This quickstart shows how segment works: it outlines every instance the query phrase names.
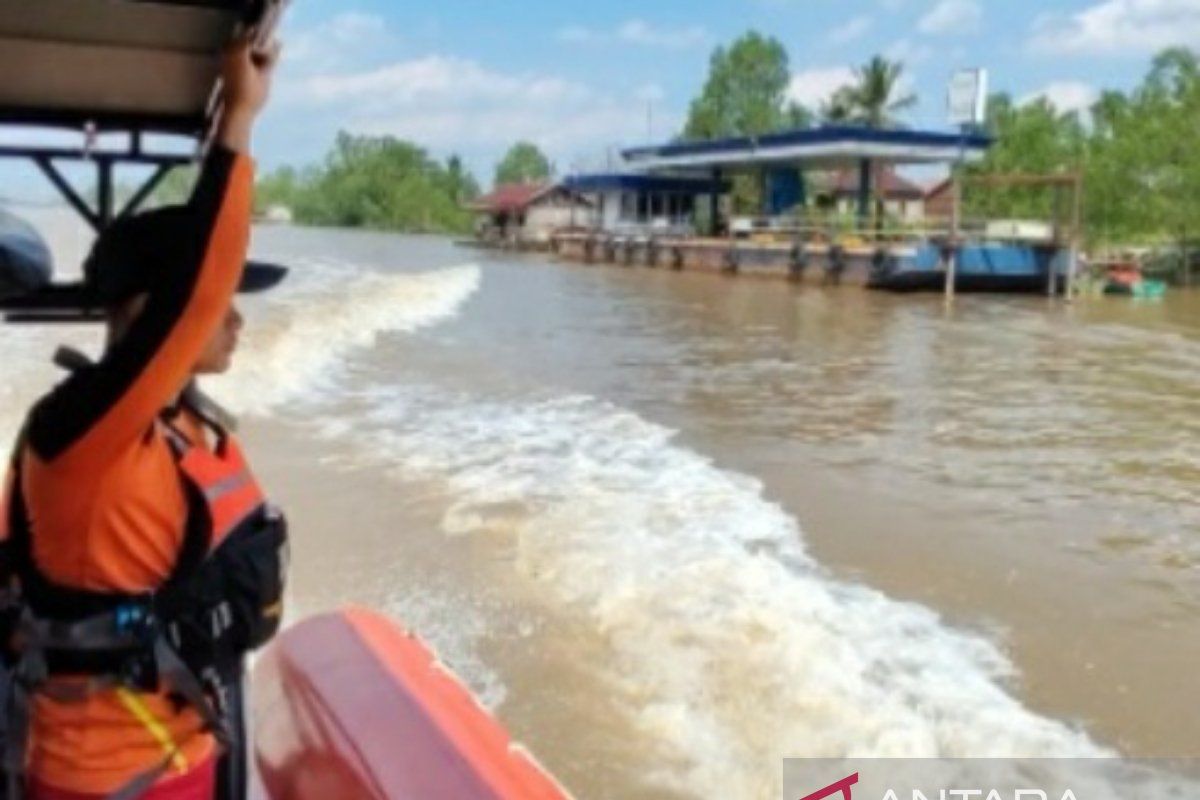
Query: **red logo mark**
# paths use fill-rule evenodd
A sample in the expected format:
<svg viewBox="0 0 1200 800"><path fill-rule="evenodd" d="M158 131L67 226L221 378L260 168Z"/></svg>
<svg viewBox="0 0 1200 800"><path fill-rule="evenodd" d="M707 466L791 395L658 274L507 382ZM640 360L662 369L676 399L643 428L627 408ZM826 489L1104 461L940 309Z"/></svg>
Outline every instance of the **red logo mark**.
<svg viewBox="0 0 1200 800"><path fill-rule="evenodd" d="M859 782L859 774L855 773L827 787L800 799L801 800L824 800L833 796L840 792L842 793L842 800L852 800L851 787Z"/></svg>

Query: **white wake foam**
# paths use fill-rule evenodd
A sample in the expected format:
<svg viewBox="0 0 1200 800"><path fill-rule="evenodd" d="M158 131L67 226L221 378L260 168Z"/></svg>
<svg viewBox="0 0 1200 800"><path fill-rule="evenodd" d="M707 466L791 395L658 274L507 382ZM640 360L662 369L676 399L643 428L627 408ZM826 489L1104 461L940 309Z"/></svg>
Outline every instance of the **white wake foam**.
<svg viewBox="0 0 1200 800"><path fill-rule="evenodd" d="M8 449L32 403L62 377L61 371L50 362L57 344L68 344L79 349L97 351L102 341L102 335L95 325L47 326L4 325L0 332L0 345L3 355L0 359L0 451L7 455ZM90 246L94 234L75 213L66 207L17 205L9 209L36 228L51 249L56 277L62 280L71 280L78 277L83 257Z"/></svg>
<svg viewBox="0 0 1200 800"><path fill-rule="evenodd" d="M415 274L390 274L312 264L294 270L305 283L249 309L245 339L236 357L234 369L228 375L205 383L220 400L239 413L263 414L302 395L309 395L334 386L348 352L373 345L379 335L389 332L409 332L441 322L454 315L479 287L481 275L478 266L468 265Z"/></svg>
<svg viewBox="0 0 1200 800"><path fill-rule="evenodd" d="M441 322L454 315L479 287L481 276L478 266L467 265L414 274L377 273L343 265L316 262L296 265L287 289L259 298L243 299L247 320L242 343L229 376L203 379L204 386L237 413L264 414L297 397L335 386L347 354L371 345L386 332L409 332ZM10 326L3 331L5 355L0 372L0 442L11 442L31 404L62 378L62 371L50 362L56 346L66 344L96 355L102 346L102 329L95 325L37 327Z"/></svg>
<svg viewBox="0 0 1200 800"><path fill-rule="evenodd" d="M834 580L805 554L796 520L765 498L757 480L718 468L701 455L672 443L673 433L612 405L584 396L526 403L489 403L431 388L390 386L370 392L352 427L331 420L329 436L364 436L363 458L410 478L443 480L457 501L443 520L447 534L505 529L517 538L520 570L548 591L551 602L575 606L606 636L618 657L618 669L636 701L623 708L636 725L675 752L679 762L665 765L657 780L701 796L760 798L777 793L780 759L786 756L1006 757L1111 755L1073 727L1034 714L1016 701L1005 686L1014 669L1001 652L985 638L950 628L927 608L892 600L875 590Z"/></svg>
<svg viewBox="0 0 1200 800"><path fill-rule="evenodd" d="M63 378L63 372L51 362L57 345L66 344L86 352L98 352L102 339L99 329L94 326L79 325L43 327L7 325L0 332L0 344L4 354L0 364L0 448L5 456L32 404L43 394Z"/></svg>

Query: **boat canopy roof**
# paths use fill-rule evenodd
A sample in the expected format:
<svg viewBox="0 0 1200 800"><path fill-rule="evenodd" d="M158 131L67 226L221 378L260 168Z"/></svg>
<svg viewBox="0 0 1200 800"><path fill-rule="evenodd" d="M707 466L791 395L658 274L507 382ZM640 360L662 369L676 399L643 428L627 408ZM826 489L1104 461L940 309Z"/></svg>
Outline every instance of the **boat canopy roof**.
<svg viewBox="0 0 1200 800"><path fill-rule="evenodd" d="M165 133L199 137L205 133L218 67L218 54L239 23L257 24L272 4L257 0L0 0L0 113L0 125L32 125L80 129L92 125L97 132Z"/></svg>
<svg viewBox="0 0 1200 800"><path fill-rule="evenodd" d="M191 161L200 147L187 153L146 142L144 135L175 135L204 144L220 109L217 104L220 53L238 29L250 31L260 42L270 35L287 0L0 0L0 128L15 129L0 142L0 158L30 159L88 224L100 233L115 219L135 212L172 168ZM8 322L77 322L98 318L79 284L53 284L48 249L31 228L6 215L0 218L0 312ZM120 208L117 204L114 167L121 163L143 164L155 168ZM65 159L92 164L96 173L94 201L80 192L56 166ZM81 146L52 143L41 132L55 128L83 133ZM114 134L124 143L97 144L96 134Z"/></svg>
<svg viewBox="0 0 1200 800"><path fill-rule="evenodd" d="M943 163L980 160L993 142L988 136L971 132L940 132L905 129L895 130L837 126L826 126L751 137L737 137L708 141L680 142L624 150L623 157L632 168L647 170L710 170L793 165L828 167L850 166L866 160L898 164Z"/></svg>

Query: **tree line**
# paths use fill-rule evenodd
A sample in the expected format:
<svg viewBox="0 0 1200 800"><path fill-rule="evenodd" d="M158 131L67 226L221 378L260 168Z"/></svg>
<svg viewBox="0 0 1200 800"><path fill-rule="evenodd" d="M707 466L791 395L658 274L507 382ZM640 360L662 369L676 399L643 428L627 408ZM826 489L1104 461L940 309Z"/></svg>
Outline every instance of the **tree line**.
<svg viewBox="0 0 1200 800"><path fill-rule="evenodd" d="M1189 48L1172 48L1159 53L1142 83L1130 92L1107 91L1085 111L1060 111L1046 97L1019 104L1006 93L991 95L985 130L995 141L984 161L965 170L970 175L1083 173L1085 235L1093 248L1124 244L1171 244L1184 251L1200 237L1200 58ZM853 83L838 90L819 109L806 109L786 98L791 75L786 48L777 39L752 32L713 52L708 77L699 96L692 103L680 139L697 140L768 133L820 124L846 124L877 128L905 127L905 113L916 105L916 95L903 91L904 64L877 56L856 70ZM967 190L967 214L990 218L1063 218L1070 212L1054 208L1055 193L1042 189L1016 187ZM754 182L735 179L735 208L757 208Z"/></svg>
<svg viewBox="0 0 1200 800"><path fill-rule="evenodd" d="M329 154L321 164L300 170L284 166L261 177L256 188L256 206L260 212L274 205L289 208L295 221L303 224L380 229L432 233L455 233L470 230L471 216L463 205L479 194L478 183L456 155L440 162L417 145L389 136L359 136L340 131Z"/></svg>
<svg viewBox="0 0 1200 800"><path fill-rule="evenodd" d="M1006 93L991 96L986 128L996 141L983 162L966 170L970 176L1018 172L1055 173L1080 170L1084 178L1084 217L1086 238L1093 249L1122 245L1170 245L1182 251L1196 244L1200 228L1200 56L1187 48L1172 48L1158 54L1143 81L1130 92L1105 91L1086 113L1061 112L1045 99L1018 105ZM969 212L988 217L1052 217L1053 194L1028 189L992 189L967 192Z"/></svg>
<svg viewBox="0 0 1200 800"><path fill-rule="evenodd" d="M480 195L479 183L456 155L439 162L418 145L389 136L363 136L340 132L323 163L301 170L286 166L272 171L259 180L256 189L256 209L261 213L273 206L286 207L300 224L381 229L427 233L464 233L472 228L473 214L465 207ZM533 143L520 142L513 146L497 166L495 184L548 180L553 172L553 165Z"/></svg>
<svg viewBox="0 0 1200 800"><path fill-rule="evenodd" d="M1177 47L1159 54L1143 82L1129 93L1108 91L1086 112L1064 112L1045 99L1019 103L1006 93L991 96L985 129L996 141L984 161L967 169L972 174L1084 172L1086 233L1091 245L1173 242L1181 247L1196 239L1200 208L1200 62L1195 51ZM258 206L286 205L299 223L458 233L470 229L471 215L463 206L478 195L481 187L456 156L439 162L418 145L391 137L358 136L342 132L321 164L299 170L285 166L264 176L258 183ZM779 39L752 31L713 51L705 82L691 104L678 140L700 140L769 133L824 124L860 125L875 128L903 127L918 98L905 90L905 65L877 56L855 70L854 80L816 108L805 107L787 97L792 74L787 50ZM968 214L996 218L1047 217L1054 213L1053 193L1023 188L968 190ZM492 177L495 185L550 179L554 165L532 142L518 142L501 158ZM748 175L734 177L735 209L757 208L758 179Z"/></svg>

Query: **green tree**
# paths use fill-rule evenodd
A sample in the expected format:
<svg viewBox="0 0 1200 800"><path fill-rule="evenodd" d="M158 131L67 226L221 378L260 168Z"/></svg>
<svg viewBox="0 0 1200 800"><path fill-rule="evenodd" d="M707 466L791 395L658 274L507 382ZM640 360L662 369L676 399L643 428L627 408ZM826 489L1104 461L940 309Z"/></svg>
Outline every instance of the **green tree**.
<svg viewBox="0 0 1200 800"><path fill-rule="evenodd" d="M852 93L849 87L841 87L820 107L820 116L824 122L831 124L849 124L855 121L855 111Z"/></svg>
<svg viewBox="0 0 1200 800"><path fill-rule="evenodd" d="M471 201L478 197L480 193L479 186L474 176L464 168L460 156L452 155L447 159L446 170L446 175L448 183L448 190L455 199L461 204Z"/></svg>
<svg viewBox="0 0 1200 800"><path fill-rule="evenodd" d="M1060 112L1044 98L1021 105L1015 104L1009 96L1001 94L991 96L985 128L996 142L982 162L967 171L971 174L985 175L1018 173L1051 174L1077 169L1086 152L1086 131L1077 114ZM967 214L974 217L1051 219L1058 215L1066 222L1067 208L1055 208L1055 191L1042 187L990 187L975 190L969 187L966 194Z"/></svg>
<svg viewBox="0 0 1200 800"><path fill-rule="evenodd" d="M142 203L139 209L143 210L186 203L190 197L199 173L198 167L193 164L185 164L171 169ZM114 186L114 202L116 210L121 210L142 186L142 182L132 183L122 181ZM94 204L98 204L99 185L94 183L88 189L87 198Z"/></svg>
<svg viewBox="0 0 1200 800"><path fill-rule="evenodd" d="M1144 231L1155 226L1146 204L1140 200L1145 190L1138 170L1139 154L1144 146L1137 131L1142 124L1129 98L1120 92L1105 92L1092 108L1092 133L1088 143L1085 162L1086 188L1085 220L1090 243L1103 246L1136 240Z"/></svg>
<svg viewBox="0 0 1200 800"><path fill-rule="evenodd" d="M182 204L189 200L199 174L198 166L189 164L185 166L179 166L172 169L159 184L151 194L147 206L152 207Z"/></svg>
<svg viewBox="0 0 1200 800"><path fill-rule="evenodd" d="M1182 48L1173 48L1162 52L1154 60L1151 71L1134 99L1137 122L1138 158L1134 158L1146 190L1144 194L1148 209L1160 221L1161 231L1178 251L1183 280L1190 285L1190 251L1200 233L1200 159L1197 152L1197 133L1200 129L1200 60L1195 52Z"/></svg>
<svg viewBox="0 0 1200 800"><path fill-rule="evenodd" d="M711 56L708 77L700 95L692 101L683 136L688 139L708 140L739 135L756 135L781 130L791 122L807 119L809 115L794 104L785 110L786 93L790 78L788 55L783 45L777 39L750 31L727 47L718 47Z"/></svg>
<svg viewBox="0 0 1200 800"><path fill-rule="evenodd" d="M784 127L790 130L806 129L812 127L815 119L815 116L809 108L795 101L789 101L784 109L783 116L783 121Z"/></svg>
<svg viewBox="0 0 1200 800"><path fill-rule="evenodd" d="M1083 169L1085 180L1085 236L1092 247L1139 244L1172 247L1183 279L1188 281L1189 252L1200 236L1200 163L1195 132L1200 129L1200 59L1194 51L1176 47L1158 54L1142 84L1129 93L1105 91L1090 109L1088 125L1075 113L1063 113L1044 100L1018 105L1005 95L991 97L987 128L996 141L983 163L969 169L969 174L1053 173ZM968 214L990 217L1064 218L1069 210L1053 208L1054 193L1046 189L993 188L967 191Z"/></svg>
<svg viewBox="0 0 1200 800"><path fill-rule="evenodd" d="M900 62L892 62L877 54L866 64L856 69L854 85L841 88L834 96L826 108L826 116L835 115L842 122L851 122L875 129L898 127L900 123L900 114L913 108L917 102L917 97L914 93L901 94L904 65Z"/></svg>
<svg viewBox="0 0 1200 800"><path fill-rule="evenodd" d="M292 209L295 221L306 224L372 228L416 232L458 233L470 230L471 215L461 206L474 182L462 169L461 162L448 161L445 165L433 159L419 146L388 136L358 136L341 132L323 164L300 171L284 167L266 175L258 183L257 199L260 207L280 202ZM451 167L457 162L457 175Z"/></svg>
<svg viewBox="0 0 1200 800"><path fill-rule="evenodd" d="M295 169L289 166L284 166L265 175L257 181L255 196L255 209L257 213L263 213L272 206L282 206L292 209L297 205L298 199L303 189L301 176Z"/></svg>
<svg viewBox="0 0 1200 800"><path fill-rule="evenodd" d="M799 103L787 100L790 71L787 51L777 39L752 31L743 35L727 47L718 47L711 56L708 76L700 94L692 101L682 139L707 140L736 136L753 136L785 130L810 127L813 120L812 112ZM761 181L758 175L733 175L733 206L736 213L756 212L761 206Z"/></svg>
<svg viewBox="0 0 1200 800"><path fill-rule="evenodd" d="M512 146L497 166L494 181L495 185L544 181L551 177L553 170L550 161L534 143L523 141Z"/></svg>

